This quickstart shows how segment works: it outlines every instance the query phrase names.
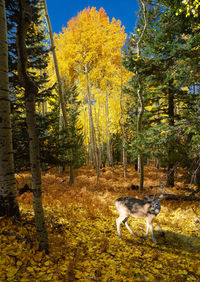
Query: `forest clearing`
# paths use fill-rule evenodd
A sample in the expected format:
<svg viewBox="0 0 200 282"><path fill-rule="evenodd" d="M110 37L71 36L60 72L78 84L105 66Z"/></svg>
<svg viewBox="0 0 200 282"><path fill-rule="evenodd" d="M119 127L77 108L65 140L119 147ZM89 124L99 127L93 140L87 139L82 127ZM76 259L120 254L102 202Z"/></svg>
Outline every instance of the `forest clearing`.
<svg viewBox="0 0 200 282"><path fill-rule="evenodd" d="M43 197L45 216L49 238L49 255L39 251L34 224L34 215L32 207L32 193L27 192L18 197L22 218L22 222L15 222L12 218L9 225L6 219L1 219L0 224L1 258L0 263L1 281L200 281L200 275L200 222L195 222L200 214L199 201L168 200L162 199L161 204L162 210L154 222L155 234L158 244L153 243L151 238L146 239L144 235L145 225L145 220L129 218L129 222L137 236L131 236L125 227L121 226L123 239L117 237L116 222L117 214L114 203L119 196L128 196L142 198L138 192L130 189L132 184L137 185L139 181L139 176L132 166L128 168L126 181L123 177L123 171L122 167L116 167L113 173L110 167L101 173L98 185L95 184L95 173L93 169L81 168L76 173L76 180L73 186L68 185L68 174L60 175L55 169L42 176L43 184ZM146 167L144 184L145 188L145 194L149 195L162 193L162 187L159 189L159 181L163 176L163 171L152 167ZM186 194L185 190L190 191L190 187L181 182L182 176L179 172L176 177L176 183L174 188L166 188L164 193L173 193L177 195ZM30 173L23 173L17 176L17 186L21 187L30 181ZM156 227L158 223L163 232Z"/></svg>

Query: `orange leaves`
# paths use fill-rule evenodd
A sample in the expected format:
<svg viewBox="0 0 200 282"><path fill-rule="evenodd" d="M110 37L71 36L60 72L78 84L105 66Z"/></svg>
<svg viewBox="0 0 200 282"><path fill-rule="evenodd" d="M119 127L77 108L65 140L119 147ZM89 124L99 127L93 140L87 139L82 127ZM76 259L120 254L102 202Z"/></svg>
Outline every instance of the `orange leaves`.
<svg viewBox="0 0 200 282"><path fill-rule="evenodd" d="M126 195L130 193L134 196L141 197L136 191L128 190L132 183L138 184L138 174L132 167L128 168L126 181L123 177L123 168L115 167L114 174L110 168L105 168L100 177L99 184L95 186L95 171L84 167L77 171L76 183L71 187L67 186L68 174L59 175L55 168L43 177L43 191L45 211L50 243L50 255L38 251L36 242L32 209L32 203L28 204L25 198L19 197L22 214L22 222L15 223L12 219L0 219L0 272L2 281L73 281L77 280L84 281L199 281L200 277L199 261L200 257L200 242L198 226L193 220L200 211L199 202L163 201L161 212L156 220L164 232L162 236L155 227L155 234L158 244L154 244L151 240L145 239L143 234L144 222L130 219L130 224L137 235L132 237L124 228L124 239L119 240L117 236L115 220L118 216L114 204L115 199L120 195ZM156 188L147 188L145 192L150 193L158 192L158 179L162 176L163 172L152 167L145 167L145 187L151 186ZM29 178L26 173L16 177L21 187ZM175 193L181 193L185 191L176 188L184 187L183 183L178 187L176 182ZM29 193L25 193L23 197L29 197ZM64 178L66 182L61 182Z"/></svg>
<svg viewBox="0 0 200 282"><path fill-rule="evenodd" d="M99 15L102 20L103 18L106 19L107 15L104 9L101 7L99 11Z"/></svg>

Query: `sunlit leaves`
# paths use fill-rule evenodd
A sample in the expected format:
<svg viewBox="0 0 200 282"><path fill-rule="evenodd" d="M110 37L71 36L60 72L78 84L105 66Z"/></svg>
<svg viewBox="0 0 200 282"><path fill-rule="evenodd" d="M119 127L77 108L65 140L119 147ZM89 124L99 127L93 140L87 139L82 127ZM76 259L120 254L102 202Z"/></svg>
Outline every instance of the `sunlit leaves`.
<svg viewBox="0 0 200 282"><path fill-rule="evenodd" d="M186 17L193 16L194 18L198 18L199 17L199 13L200 1L198 0L182 0L182 2L184 5L186 9ZM183 9L178 9L176 13L177 16L183 12Z"/></svg>
<svg viewBox="0 0 200 282"><path fill-rule="evenodd" d="M31 193L26 193L19 197L22 216L22 221L17 223L9 219L0 219L0 271L2 281L73 281L77 280L90 281L172 281L198 281L200 277L199 262L200 254L199 224L194 221L196 213L200 215L199 202L169 201L162 200L162 209L154 224L155 234L158 244L154 244L151 239L144 238L144 220L130 219L129 223L137 236L131 236L124 226L121 227L123 239L119 240L117 236L115 219L118 217L114 204L115 199L120 195L132 195L142 197L137 193L126 190L133 182L138 184L138 173L128 168L128 178L124 181L121 167L116 169L114 176L108 168L101 177L98 186L94 188L95 176L91 169L79 169L74 187L69 187L64 181L61 185L60 181L68 177L67 175L48 174L43 177L43 191L45 211L50 243L50 255L38 251L35 235L33 215L31 204ZM152 168L146 168L145 175L145 186L157 186L157 179L162 177L162 172ZM183 182L177 182L173 192L182 194ZM163 233L158 232L156 222L162 227ZM18 182L22 181L27 175L18 176ZM153 193L159 189L147 189L148 193ZM166 192L172 192L169 187Z"/></svg>
<svg viewBox="0 0 200 282"><path fill-rule="evenodd" d="M191 16L189 15L193 15L196 19L199 15L199 11L200 1L198 0L185 0L181 1L186 5L187 12L186 17ZM182 12L181 10L180 12Z"/></svg>
<svg viewBox="0 0 200 282"><path fill-rule="evenodd" d="M109 131L114 134L120 130L119 122L121 109L120 107L121 79L122 75L124 84L129 78L128 72L121 68L121 51L126 39L126 35L120 21L113 18L111 22L103 7L98 12L95 7L87 8L77 14L78 15L70 20L67 25L60 34L55 36L55 42L58 60L62 78L64 78L66 84L76 84L82 104L80 115L80 121L83 126L86 144L89 137L89 123L86 90L86 72L88 72L92 100L93 118L95 126L98 130L101 141L106 140L105 132L106 124L105 103L106 91L109 96L109 109L110 113L109 122ZM52 83L56 77L52 71ZM50 62L49 69L51 73L51 62Z"/></svg>

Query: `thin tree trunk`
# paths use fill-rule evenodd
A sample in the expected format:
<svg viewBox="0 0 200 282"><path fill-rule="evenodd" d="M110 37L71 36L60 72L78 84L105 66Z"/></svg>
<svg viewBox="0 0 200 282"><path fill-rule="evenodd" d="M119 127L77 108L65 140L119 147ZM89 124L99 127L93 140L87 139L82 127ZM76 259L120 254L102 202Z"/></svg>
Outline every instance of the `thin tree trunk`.
<svg viewBox="0 0 200 282"><path fill-rule="evenodd" d="M47 103L48 102L44 101L42 103L42 115L45 116L47 112Z"/></svg>
<svg viewBox="0 0 200 282"><path fill-rule="evenodd" d="M45 100L40 103L39 101L40 113L43 115L41 116L45 116L47 112L47 105L46 98ZM41 69L40 72L40 77L42 78L43 73ZM44 87L42 87L40 88L44 89Z"/></svg>
<svg viewBox="0 0 200 282"><path fill-rule="evenodd" d="M19 22L17 29L17 38L16 42L18 55L18 76L22 86L25 88L25 98L26 114L28 130L29 140L29 149L32 178L33 204L37 234L40 249L48 253L48 236L45 223L42 201L41 176L40 166L39 145L39 140L37 130L36 122L35 101L35 97L38 93L38 89L32 79L28 76L27 71L27 54L25 42L27 34L28 29L32 19L32 13L29 1L25 0L20 0L19 3L20 5Z"/></svg>
<svg viewBox="0 0 200 282"><path fill-rule="evenodd" d="M99 122L100 106L99 97L98 98L97 104L98 108L98 113L97 115L96 108L95 106L94 108L95 120L97 132L97 142L98 154L99 166L101 169L102 165L101 151L100 138L100 131ZM99 95L97 95L100 96L100 92Z"/></svg>
<svg viewBox="0 0 200 282"><path fill-rule="evenodd" d="M69 169L70 167L70 172L69 185L72 186L70 185L74 184L74 170L73 165L70 165Z"/></svg>
<svg viewBox="0 0 200 282"><path fill-rule="evenodd" d="M127 176L127 154L125 146L126 142L125 135L124 118L124 114L123 97L123 89L122 91L123 83L122 68L122 64L121 67L121 89L120 98L121 114L121 123L120 121L122 132L122 149L123 165L123 171L124 177L126 180Z"/></svg>
<svg viewBox="0 0 200 282"><path fill-rule="evenodd" d="M89 120L90 132L90 140L92 147L92 151L93 155L94 165L96 170L96 174L97 178L96 179L96 183L98 183L99 175L99 167L98 152L96 142L96 138L94 126L92 114L91 100L91 96L89 84L88 70L86 66L86 89L88 101Z"/></svg>
<svg viewBox="0 0 200 282"><path fill-rule="evenodd" d="M173 139L173 135L169 140L168 158L169 158L168 168L167 177L167 181L166 186L169 187L174 187L174 163L172 160L172 158L174 150ZM168 103L168 108L169 122L169 126L172 127L174 126L174 99L173 88L171 92L171 83L173 82L170 82L169 86Z"/></svg>
<svg viewBox="0 0 200 282"><path fill-rule="evenodd" d="M144 111L143 91L142 87L142 83L139 78L139 88L137 92L140 103L140 109L138 114L137 127L137 132L138 134L142 133L142 119ZM138 168L140 175L140 182L139 189L140 191L143 190L144 174L144 165L143 156L141 152L138 156Z"/></svg>
<svg viewBox="0 0 200 282"><path fill-rule="evenodd" d="M102 168L102 147L101 138L100 129L99 122L100 118L99 120L100 112L101 105L100 102L100 96L99 94L98 109L98 140L99 156L99 167Z"/></svg>
<svg viewBox="0 0 200 282"><path fill-rule="evenodd" d="M17 195L15 179L14 174L14 162L13 158L12 137L10 114L9 86L8 75L8 51L7 30L5 4L5 0L0 0L0 28L1 32L0 39L0 164L1 162L0 169L0 216L13 216L20 217L17 199Z"/></svg>
<svg viewBox="0 0 200 282"><path fill-rule="evenodd" d="M92 152L91 143L88 143L88 164L92 166L93 164L94 166L93 160L93 156Z"/></svg>
<svg viewBox="0 0 200 282"><path fill-rule="evenodd" d="M42 189L40 165L39 142L37 131L36 119L35 114L35 98L33 92L31 88L26 88L25 93L26 117L28 128L29 141L30 159L32 178L33 203L35 215L36 226L39 244L40 244L40 249L48 252L48 248L47 233L46 229L43 209L42 202Z"/></svg>
<svg viewBox="0 0 200 282"><path fill-rule="evenodd" d="M84 132L85 140L87 140L88 154L88 165L92 165L93 161L92 153L91 151L90 136L88 139L88 137L90 133L88 124L88 120L87 117L89 116L86 111L87 111L88 107L87 106L87 110L85 107L84 116Z"/></svg>
<svg viewBox="0 0 200 282"><path fill-rule="evenodd" d="M67 121L67 114L65 106L64 94L62 88L62 84L59 70L57 58L55 49L55 45L54 43L52 29L50 19L48 13L47 7L46 0L43 0L44 3L45 15L47 22L49 33L51 45L51 49L53 56L54 63L56 74L58 85L58 90L60 102L62 110L64 122L64 123L66 127Z"/></svg>
<svg viewBox="0 0 200 282"><path fill-rule="evenodd" d="M140 105L140 109L138 113L137 127L137 131L138 135L142 133L142 121L144 110L143 88L143 84L142 79L138 71L136 73L138 76L138 89L137 93ZM141 42L145 32L147 28L147 17L146 12L147 14L145 2L141 0L138 1L142 4L141 5L143 10L144 22L144 26L141 34L137 42L137 56L140 57L141 55ZM143 156L141 152L138 157L138 167L140 175L140 182L139 189L140 191L143 190L144 176L144 165Z"/></svg>
<svg viewBox="0 0 200 282"><path fill-rule="evenodd" d="M110 138L109 123L109 109L108 98L108 94L106 91L106 101L105 105L106 121L106 132L107 138L106 136L107 140L107 162L108 166L111 166L112 165L111 156L111 146L110 142L111 142Z"/></svg>
<svg viewBox="0 0 200 282"><path fill-rule="evenodd" d="M154 161L155 167L155 168L159 169L160 168L159 161L156 157Z"/></svg>
<svg viewBox="0 0 200 282"><path fill-rule="evenodd" d="M70 185L74 184L74 167L73 163L70 163L69 168L70 168L69 175L69 185L72 186ZM69 152L70 158L73 158L73 153L72 149L69 149Z"/></svg>
<svg viewBox="0 0 200 282"><path fill-rule="evenodd" d="M46 0L43 0L44 3L45 15L47 21L49 33L51 45L52 55L53 53L54 66L55 68L58 85L58 90L60 102L61 107L63 116L64 124L65 127L67 127L67 113L65 105L64 92L60 75L57 58L55 49L55 45L54 43L52 29L47 7ZM72 180L72 178L74 182L74 177L70 178L70 185ZM73 169L73 166L70 166L70 171L74 170ZM74 171L73 174L74 176Z"/></svg>
<svg viewBox="0 0 200 282"><path fill-rule="evenodd" d="M61 104L59 104L59 130L60 132L63 128L63 121L64 123L63 119L63 116L61 106ZM59 165L59 174L63 174L65 169L63 164L61 165ZM59 136L59 142L60 144L61 137L60 133Z"/></svg>

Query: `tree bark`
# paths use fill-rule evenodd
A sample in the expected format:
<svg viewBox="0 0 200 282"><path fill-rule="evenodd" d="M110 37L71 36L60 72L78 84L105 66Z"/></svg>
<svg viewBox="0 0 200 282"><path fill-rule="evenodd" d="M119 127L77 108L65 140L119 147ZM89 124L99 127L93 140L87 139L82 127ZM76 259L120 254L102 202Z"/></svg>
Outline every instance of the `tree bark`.
<svg viewBox="0 0 200 282"><path fill-rule="evenodd" d="M5 0L0 0L0 28L1 32L0 39L0 165L0 216L13 216L20 217L18 204L17 199L17 193L14 172L13 147L12 146L12 136L10 116L10 108L9 91L8 68L8 49L7 32L7 28L5 6Z"/></svg>
<svg viewBox="0 0 200 282"><path fill-rule="evenodd" d="M95 120L97 131L97 144L98 152L99 168L101 168L102 167L102 163L101 150L100 130L99 123L100 107L100 103L99 99L100 93L99 93L97 101L98 111L98 112L97 114L96 107L94 107Z"/></svg>
<svg viewBox="0 0 200 282"><path fill-rule="evenodd" d="M64 92L60 75L58 63L55 49L55 45L54 43L52 29L47 7L46 0L43 0L44 3L45 15L47 21L49 33L51 45L51 48L53 56L54 63L56 74L58 85L58 90L60 102L61 107L63 116L64 124L65 127L67 127L67 113L65 105ZM71 177L70 175L70 179L69 183L70 185L74 183L74 172L71 171L75 169L74 168L73 165L70 165L70 172L71 172L73 176Z"/></svg>
<svg viewBox="0 0 200 282"><path fill-rule="evenodd" d="M123 172L125 180L127 177L127 154L125 146L126 142L125 134L124 119L124 113L123 96L123 89L122 91L123 85L123 80L122 69L122 65L121 67L121 93L120 98L121 114L121 121L120 121L122 132L122 150L123 166Z"/></svg>
<svg viewBox="0 0 200 282"><path fill-rule="evenodd" d="M140 109L138 114L137 127L137 132L138 134L142 133L142 119L144 111L143 91L142 83L139 78L139 88L137 92L140 103ZM140 175L140 180L139 191L143 190L144 176L144 165L143 156L141 152L138 156L138 168Z"/></svg>
<svg viewBox="0 0 200 282"><path fill-rule="evenodd" d="M63 120L63 116L61 106L61 104L59 104L59 130L60 132L63 128L63 124L64 122ZM60 164L59 167L59 174L63 174L65 169L65 168L64 164ZM61 140L61 136L59 133L59 143Z"/></svg>
<svg viewBox="0 0 200 282"><path fill-rule="evenodd" d="M169 187L174 187L174 163L172 159L174 150L173 140L173 137L170 137L169 142L168 157L169 159L167 177L167 181L166 186ZM169 123L169 127L173 127L174 125L174 97L173 88L171 92L171 83L173 82L170 82L169 85L168 102L168 109Z"/></svg>
<svg viewBox="0 0 200 282"><path fill-rule="evenodd" d="M69 166L70 170L69 176L70 174L69 181L69 185L72 186L70 185L74 184L74 170L73 165L71 165Z"/></svg>
<svg viewBox="0 0 200 282"><path fill-rule="evenodd" d="M46 253L48 253L48 236L45 223L42 201L41 178L40 164L39 145L39 141L36 122L35 101L35 97L38 92L38 88L32 80L27 73L27 54L25 42L27 34L28 29L31 22L32 13L31 8L29 1L25 0L19 0L20 8L19 19L19 23L17 29L17 37L16 44L17 42L18 62L18 76L21 83L25 90L25 98L26 116L28 129L29 141L29 151L31 168L32 178L33 205L35 216L35 220L37 233L37 237L39 242L39 246L40 250L45 250Z"/></svg>
<svg viewBox="0 0 200 282"><path fill-rule="evenodd" d="M58 90L61 107L63 115L64 123L66 127L67 124L67 112L66 112L64 96L61 79L59 70L57 58L55 49L55 45L54 43L52 29L50 19L48 13L47 7L46 0L43 0L44 5L45 15L47 22L49 33L51 45L51 49L53 56L54 63L55 69L58 85Z"/></svg>
<svg viewBox="0 0 200 282"><path fill-rule="evenodd" d="M99 175L99 166L98 151L96 143L96 138L93 119L92 113L91 100L91 96L89 84L88 70L87 65L85 69L86 79L86 91L88 100L88 104L89 118L90 142L92 147L92 151L94 164L96 170L96 174L97 178L96 179L96 183L98 183Z"/></svg>
<svg viewBox="0 0 200 282"><path fill-rule="evenodd" d="M105 105L106 121L106 133L107 137L106 135L107 141L107 162L108 166L113 166L112 161L111 143L110 133L109 126L109 111L108 94L106 90L106 101Z"/></svg>
<svg viewBox="0 0 200 282"><path fill-rule="evenodd" d="M142 121L144 110L143 88L143 84L142 79L139 72L137 70L136 73L138 77L138 89L137 93L140 105L140 109L138 113L137 128L137 133L140 134L142 133ZM141 56L141 42L145 32L147 28L147 17L146 13L147 13L145 2L141 0L139 0L142 6L144 19L144 26L141 34L137 42L137 55L138 57ZM144 165L143 156L141 152L138 156L138 167L140 175L140 180L139 191L143 190L144 176Z"/></svg>

